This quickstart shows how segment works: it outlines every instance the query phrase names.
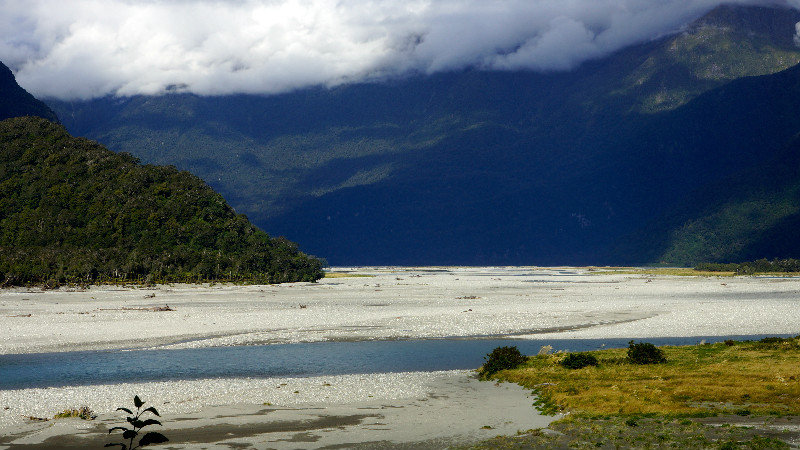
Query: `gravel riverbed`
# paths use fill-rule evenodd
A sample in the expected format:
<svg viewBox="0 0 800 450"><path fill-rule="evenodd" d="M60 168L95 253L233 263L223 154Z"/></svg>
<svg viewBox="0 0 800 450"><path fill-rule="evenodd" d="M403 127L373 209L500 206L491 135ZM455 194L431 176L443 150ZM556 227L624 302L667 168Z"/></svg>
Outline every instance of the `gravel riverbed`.
<svg viewBox="0 0 800 450"><path fill-rule="evenodd" d="M600 269L510 267L506 268L336 268L334 273L367 276L328 278L312 283L259 286L213 285L165 285L149 287L96 286L87 289L67 288L46 291L21 288L0 290L0 355L7 354L116 349L168 349L325 341L345 341L488 336L526 338L631 338L798 333L800 321L800 279L757 277L679 277L616 273ZM346 443L427 441L435 448L439 439L482 438L547 424L551 419L538 415L523 391L501 396L494 390L504 388L472 380L470 372L446 371L297 378L183 380L164 382L10 390L0 391L0 448L40 448L56 436L72 436L77 449L102 435L97 424L112 424L116 407L128 404L134 392L154 402L166 417L185 416L197 429L221 426L252 431L231 435L253 448L307 448ZM99 421L31 422L27 416L50 418L57 411L87 405L100 414ZM525 411L478 426L492 410L484 406L492 397L508 403L493 405L496 410ZM447 419L466 423L464 430L432 419L425 430L411 418L446 416L445 410L460 414ZM265 420L255 412L268 409L271 423L280 418L288 424L280 430L265 431L258 426ZM230 448L220 436L206 435L206 448ZM321 421L318 428L297 427L311 416L340 419Z"/></svg>

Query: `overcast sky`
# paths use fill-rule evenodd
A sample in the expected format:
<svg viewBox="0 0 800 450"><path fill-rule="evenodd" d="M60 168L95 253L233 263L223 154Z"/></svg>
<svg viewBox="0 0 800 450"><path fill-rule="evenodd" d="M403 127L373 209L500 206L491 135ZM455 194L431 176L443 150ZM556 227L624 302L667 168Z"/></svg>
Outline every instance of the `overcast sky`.
<svg viewBox="0 0 800 450"><path fill-rule="evenodd" d="M600 57L628 45L649 40L674 31L722 2L713 0L214 0L0 0L0 60L13 69L21 85L39 97L88 98L105 95L159 94L170 90L200 94L275 93L315 85L328 85L416 73L429 73L472 67L495 70L567 70L588 59ZM732 3L800 5L800 0L740 0Z"/></svg>

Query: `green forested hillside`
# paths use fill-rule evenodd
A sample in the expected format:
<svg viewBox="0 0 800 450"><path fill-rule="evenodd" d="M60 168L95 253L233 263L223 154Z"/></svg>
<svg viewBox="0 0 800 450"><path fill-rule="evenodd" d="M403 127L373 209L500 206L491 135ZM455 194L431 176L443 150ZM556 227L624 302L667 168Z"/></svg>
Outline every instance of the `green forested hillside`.
<svg viewBox="0 0 800 450"><path fill-rule="evenodd" d="M142 165L131 155L113 153L93 141L70 136L63 127L40 118L24 117L0 121L0 285L43 283L53 284L107 281L202 281L223 280L267 283L316 280L322 276L320 261L299 252L295 244L284 239L273 239L250 223L245 216L236 214L223 198L195 176L168 166Z"/></svg>
<svg viewBox="0 0 800 450"><path fill-rule="evenodd" d="M672 265L693 265L699 262L742 262L765 258L796 258L800 253L800 163L800 133L772 155L764 155L764 160L750 168L734 174L722 181L706 185L686 198L684 202L666 212L640 231L619 249L621 254L630 252L637 247L650 246L649 261ZM777 89L800 106L800 85L785 85ZM794 74L783 79L800 79L796 69Z"/></svg>

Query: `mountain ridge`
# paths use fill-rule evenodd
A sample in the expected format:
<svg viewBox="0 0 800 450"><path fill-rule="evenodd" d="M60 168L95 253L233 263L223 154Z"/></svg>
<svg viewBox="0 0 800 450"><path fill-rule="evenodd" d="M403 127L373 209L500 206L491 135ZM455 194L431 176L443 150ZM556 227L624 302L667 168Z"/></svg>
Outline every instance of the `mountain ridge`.
<svg viewBox="0 0 800 450"><path fill-rule="evenodd" d="M202 175L234 205L261 226L300 241L335 264L579 264L639 262L644 250L633 251L623 260L613 258L620 241L677 204L680 198L758 162L759 155L748 150L746 142L758 142L766 153L782 145L796 127L790 116L768 121L732 110L742 101L769 115L772 108L759 106L758 98L725 100L746 76L776 73L800 63L800 50L793 44L793 21L800 21L800 12L788 9L729 6L718 8L677 34L620 51L602 60L590 61L573 72L557 74L466 71L369 84L310 89L271 97L235 96L205 98L183 94L160 97L107 98L85 103L53 103L69 128L152 162L168 162ZM760 129L748 130L749 121L760 123Z"/></svg>
<svg viewBox="0 0 800 450"><path fill-rule="evenodd" d="M43 102L39 100L19 86L12 72L7 66L0 62L0 120L4 120L8 118L22 116L38 116L57 123L60 121L55 113Z"/></svg>

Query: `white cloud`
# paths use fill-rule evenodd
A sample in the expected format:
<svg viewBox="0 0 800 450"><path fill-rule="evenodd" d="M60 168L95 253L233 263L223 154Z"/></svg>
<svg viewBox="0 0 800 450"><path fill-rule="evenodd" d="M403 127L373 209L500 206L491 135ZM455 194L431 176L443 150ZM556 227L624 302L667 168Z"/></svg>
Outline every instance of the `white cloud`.
<svg viewBox="0 0 800 450"><path fill-rule="evenodd" d="M796 45L800 46L800 22L799 22L795 24L795 28L796 32L794 37L794 41Z"/></svg>
<svg viewBox="0 0 800 450"><path fill-rule="evenodd" d="M66 98L86 98L105 95L159 94L171 89L210 95L234 93L275 93L315 85L327 85L414 72L429 73L473 67L501 70L564 70L637 42L642 42L675 30L720 3L716 0L241 0L0 0L0 59L14 70L21 85L36 95ZM737 3L764 4L775 1L741 0ZM800 0L785 0L780 3L797 7Z"/></svg>

